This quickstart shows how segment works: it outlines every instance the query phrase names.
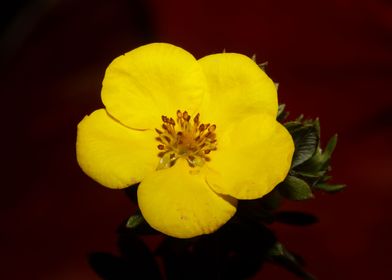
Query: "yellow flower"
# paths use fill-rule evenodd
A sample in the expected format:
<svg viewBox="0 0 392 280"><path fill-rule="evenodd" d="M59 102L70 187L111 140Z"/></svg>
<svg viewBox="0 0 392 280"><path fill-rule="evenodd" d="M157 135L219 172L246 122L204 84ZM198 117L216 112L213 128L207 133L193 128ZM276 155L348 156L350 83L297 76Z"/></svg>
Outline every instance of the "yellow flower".
<svg viewBox="0 0 392 280"><path fill-rule="evenodd" d="M253 60L241 54L225 53L210 55L197 60L191 54L180 48L166 43L155 43L140 47L115 59L108 67L103 81L102 100L106 109L100 109L85 117L78 125L77 146L77 159L84 172L99 183L110 188L121 189L141 181L138 190L138 203L143 216L152 227L168 235L181 238L186 238L213 232L227 222L236 212L237 199L255 199L264 196L286 177L289 170L294 149L292 138L283 126L276 121L278 103L275 85Z"/></svg>

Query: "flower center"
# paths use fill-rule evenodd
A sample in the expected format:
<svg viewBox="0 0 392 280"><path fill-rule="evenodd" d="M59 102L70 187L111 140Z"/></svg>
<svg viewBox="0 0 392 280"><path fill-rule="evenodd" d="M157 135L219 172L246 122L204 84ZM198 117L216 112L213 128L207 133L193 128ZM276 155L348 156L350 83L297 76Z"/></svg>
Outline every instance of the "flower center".
<svg viewBox="0 0 392 280"><path fill-rule="evenodd" d="M162 116L162 130L156 129L158 136L156 139L160 144L157 146L160 151L158 155L161 158L158 167L158 169L168 168L174 165L178 158L182 158L186 159L190 167L202 166L205 162L210 161L209 155L211 151L217 150L217 143L215 131L216 129L216 124L208 124L200 123L200 114L198 113L191 122L191 117L186 111L182 112L178 109L176 120L169 118L166 116Z"/></svg>

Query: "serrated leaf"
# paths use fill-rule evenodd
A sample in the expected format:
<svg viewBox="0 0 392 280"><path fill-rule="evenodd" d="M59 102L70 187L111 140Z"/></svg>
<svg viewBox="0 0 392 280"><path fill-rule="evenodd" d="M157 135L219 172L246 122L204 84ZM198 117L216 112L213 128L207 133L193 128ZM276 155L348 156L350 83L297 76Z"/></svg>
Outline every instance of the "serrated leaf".
<svg viewBox="0 0 392 280"><path fill-rule="evenodd" d="M294 200L304 200L308 199L313 198L313 195L310 187L307 182L297 177L289 175L290 176L287 176L283 183L281 183L278 187L279 193L283 196L289 199Z"/></svg>
<svg viewBox="0 0 392 280"><path fill-rule="evenodd" d="M330 193L342 191L345 187L346 189L346 185L342 184L333 184L319 183L314 186L314 188L322 190Z"/></svg>
<svg viewBox="0 0 392 280"><path fill-rule="evenodd" d="M139 213L133 215L127 220L126 227L132 229L133 229L137 227L142 223L144 222L144 217Z"/></svg>
<svg viewBox="0 0 392 280"><path fill-rule="evenodd" d="M315 153L317 149L319 142L319 136L315 127L310 125L309 127L305 127L292 132L292 135L295 146L295 149L292 161L292 168L293 168L303 163L311 158Z"/></svg>

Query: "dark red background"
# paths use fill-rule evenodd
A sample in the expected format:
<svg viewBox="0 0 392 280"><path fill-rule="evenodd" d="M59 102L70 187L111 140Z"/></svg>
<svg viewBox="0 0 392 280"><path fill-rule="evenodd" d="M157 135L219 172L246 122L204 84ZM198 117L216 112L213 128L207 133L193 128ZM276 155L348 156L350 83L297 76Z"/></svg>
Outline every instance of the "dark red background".
<svg viewBox="0 0 392 280"><path fill-rule="evenodd" d="M392 4L384 0L285 1L281 0L206 1L155 0L147 1L64 1L17 1L1 11L2 34L1 41L2 147L2 166L3 174L0 220L1 263L0 279L99 279L87 265L86 256L90 251L105 250L115 252L115 227L135 209L121 192L105 189L83 174L76 163L75 148L76 125L83 116L102 106L100 100L100 87L105 69L113 58L142 44L154 41L165 41L181 46L199 57L224 50L257 56L259 62L269 61L268 71L274 80L280 82L279 96L294 117L303 112L306 117L321 117L323 142L335 132L339 132L339 142L333 161L334 182L348 184L347 190L337 195L319 195L310 202L286 204L286 208L312 212L320 218L320 223L305 229L282 225L274 227L282 241L291 249L302 254L307 261L307 269L322 279L389 279L391 267L392 205L391 173L392 55ZM268 264L254 279L296 279L288 273Z"/></svg>

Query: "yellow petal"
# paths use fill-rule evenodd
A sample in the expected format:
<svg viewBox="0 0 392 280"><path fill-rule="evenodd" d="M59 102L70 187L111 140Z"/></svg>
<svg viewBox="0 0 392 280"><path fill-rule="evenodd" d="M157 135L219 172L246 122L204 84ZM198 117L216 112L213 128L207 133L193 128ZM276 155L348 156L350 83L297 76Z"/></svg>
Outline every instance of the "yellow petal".
<svg viewBox="0 0 392 280"><path fill-rule="evenodd" d="M203 234L211 233L216 230L229 220L234 214L236 210L236 201L232 198L230 198L214 193L207 184L202 173L194 174L195 170L191 169L185 161L180 158L173 167L156 171L145 178L139 186L138 193L138 200L140 209L147 222L154 228L168 235L180 238L188 238Z"/></svg>
<svg viewBox="0 0 392 280"><path fill-rule="evenodd" d="M229 195L239 199L254 199L262 197L269 192L279 183L284 180L289 170L294 149L293 139L286 129L271 116L263 114L258 115L254 115L236 123L230 127L218 141L218 150L211 153L211 160L207 165L209 172L207 178L207 182L216 192Z"/></svg>
<svg viewBox="0 0 392 280"><path fill-rule="evenodd" d="M160 127L161 122L160 115L174 116L177 110L186 110L193 115L199 108L206 90L206 82L204 74L200 66L192 55L179 47L164 43L155 43L142 46L115 59L108 67L105 74L102 91L102 100L110 114L124 124L132 128L144 129Z"/></svg>
<svg viewBox="0 0 392 280"><path fill-rule="evenodd" d="M90 116L86 116L78 125L77 141L76 145L77 159L80 166L85 173L98 182L103 185L110 188L123 188L141 181L147 173L155 169L158 163L159 159L157 155L158 151L156 147L155 134L150 131L137 131L126 127L111 118L104 109L100 109L93 112Z"/></svg>
<svg viewBox="0 0 392 280"><path fill-rule="evenodd" d="M277 93L276 88L273 82L259 67L254 61L244 55L233 53L222 53L207 56L200 59L199 62L206 76L209 89L209 94L203 104L203 109L201 113L203 120L214 123L219 127L225 127L227 124L251 114L262 112L275 117L278 109Z"/></svg>

